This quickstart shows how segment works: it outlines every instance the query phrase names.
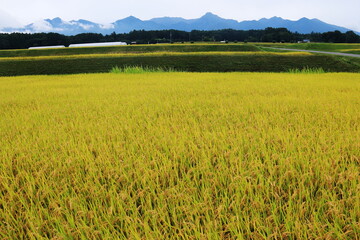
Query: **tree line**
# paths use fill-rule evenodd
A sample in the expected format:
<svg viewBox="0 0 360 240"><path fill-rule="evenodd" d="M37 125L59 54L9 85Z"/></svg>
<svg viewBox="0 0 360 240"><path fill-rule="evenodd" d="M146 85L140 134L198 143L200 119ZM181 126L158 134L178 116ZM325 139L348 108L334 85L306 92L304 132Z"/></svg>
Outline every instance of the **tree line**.
<svg viewBox="0 0 360 240"><path fill-rule="evenodd" d="M155 31L135 30L128 33L113 33L108 35L104 35L96 33L84 33L72 36L68 36L56 33L4 33L0 34L0 49L25 49L30 47L43 46L63 45L67 46L78 43L88 43L107 42L120 41L129 43L146 44L177 42L196 42L200 41L211 42L221 41L238 42L285 42L290 43L300 41L307 39L313 42L344 43L360 43L360 36L351 31L344 33L337 31L318 33L303 34L291 32L285 28L267 28L263 30L237 30L229 29L209 31L204 31L194 30L190 32L174 30L163 30Z"/></svg>

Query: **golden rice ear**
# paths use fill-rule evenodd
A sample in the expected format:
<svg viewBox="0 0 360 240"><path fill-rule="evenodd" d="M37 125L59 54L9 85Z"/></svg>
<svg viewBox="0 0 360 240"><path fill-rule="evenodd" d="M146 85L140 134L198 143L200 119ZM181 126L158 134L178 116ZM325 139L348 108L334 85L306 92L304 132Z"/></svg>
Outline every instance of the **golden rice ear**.
<svg viewBox="0 0 360 240"><path fill-rule="evenodd" d="M305 68L304 74L274 73L193 73L164 72L140 65L126 65L130 73L112 74L86 74L0 77L0 239L272 239L358 239L358 224L356 220L359 213L359 123L359 73L339 73L313 74L311 68ZM121 64L118 71L128 71Z"/></svg>

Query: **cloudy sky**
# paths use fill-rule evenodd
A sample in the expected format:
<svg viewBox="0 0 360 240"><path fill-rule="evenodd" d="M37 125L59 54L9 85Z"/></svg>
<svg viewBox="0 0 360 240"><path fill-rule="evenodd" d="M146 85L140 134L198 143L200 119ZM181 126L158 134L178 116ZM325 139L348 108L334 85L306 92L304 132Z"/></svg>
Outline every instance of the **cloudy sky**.
<svg viewBox="0 0 360 240"><path fill-rule="evenodd" d="M302 17L313 18L317 18L328 23L346 27L360 31L360 0L248 0L184 0L180 1L176 0L138 0L136 1L112 0L15 0L1 0L0 11L0 27L16 26L28 24L41 19L60 17L65 20L71 20L84 19L104 24L112 22L126 17L132 15L144 20L150 19L156 17L171 16L169 17L198 18L207 12L211 12L225 18L234 19L239 21L246 20L255 20L265 17L267 18L275 16L293 20L296 20Z"/></svg>

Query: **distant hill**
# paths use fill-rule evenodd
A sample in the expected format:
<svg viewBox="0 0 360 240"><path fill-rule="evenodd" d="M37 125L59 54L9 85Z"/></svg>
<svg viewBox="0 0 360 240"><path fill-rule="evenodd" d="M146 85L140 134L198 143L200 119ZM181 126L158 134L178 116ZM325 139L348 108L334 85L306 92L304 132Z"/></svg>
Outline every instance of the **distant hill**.
<svg viewBox="0 0 360 240"><path fill-rule="evenodd" d="M325 32L338 30L342 32L351 31L350 29L326 23L317 19L302 18L296 21L289 20L278 17L267 18L263 18L259 20L245 21L239 22L235 20L222 18L212 13L208 13L197 19L187 19L176 17L169 17L155 18L148 20L142 20L132 16L119 20L109 24L100 24L81 19L79 20L65 21L60 18L47 19L30 24L22 28L5 28L0 30L4 32L54 32L69 35L73 35L81 33L96 33L109 34L113 32L120 33L127 33L133 30L162 30L171 29L187 31L196 30L208 30L231 29L240 30L263 29L270 27L276 28L283 27L293 32L305 33L317 32L321 33Z"/></svg>

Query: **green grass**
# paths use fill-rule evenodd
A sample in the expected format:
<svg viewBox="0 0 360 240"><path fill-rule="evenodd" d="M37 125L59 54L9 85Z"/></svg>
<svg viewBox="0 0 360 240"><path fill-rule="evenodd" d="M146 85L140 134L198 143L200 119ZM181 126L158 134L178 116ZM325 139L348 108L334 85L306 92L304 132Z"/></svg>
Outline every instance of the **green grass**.
<svg viewBox="0 0 360 240"><path fill-rule="evenodd" d="M234 71L269 72L287 72L292 69L302 69L306 67L313 68L321 68L328 72L360 72L360 59L341 58L332 56L323 56L304 53L277 53L255 52L243 53L219 52L201 53L158 53L136 54L108 54L92 55L70 56L54 56L23 58L6 58L0 59L0 76L32 75L47 74L62 74L85 73L108 72L115 66L122 68L126 66L140 66L152 68L157 68L172 69L178 71L203 72L230 72Z"/></svg>
<svg viewBox="0 0 360 240"><path fill-rule="evenodd" d="M175 72L175 70L171 69L167 69L160 67L154 68L150 67L136 66L125 66L121 68L117 66L115 67L113 67L110 71L110 73L121 74L119 73L130 74L137 74L150 73L169 72Z"/></svg>
<svg viewBox="0 0 360 240"><path fill-rule="evenodd" d="M195 73L107 74L0 77L0 239L352 239L360 239L360 197L359 193L360 151L360 74L353 74Z"/></svg>
<svg viewBox="0 0 360 240"><path fill-rule="evenodd" d="M340 50L340 52L354 54L360 54L360 49L347 49L343 50Z"/></svg>
<svg viewBox="0 0 360 240"><path fill-rule="evenodd" d="M105 54L128 53L138 53L161 52L207 52L222 51L220 52L229 51L231 52L236 51L249 51L253 52L256 51L260 51L260 49L254 45L242 44L153 44L151 45L132 45L124 46L102 47L94 47L74 48L52 49L45 49L23 50L0 50L0 58L11 57L19 57L54 56L77 55L82 54Z"/></svg>
<svg viewBox="0 0 360 240"><path fill-rule="evenodd" d="M298 69L291 69L290 68L289 73L299 74L297 73L313 74L320 74L325 73L324 69L322 68L314 68L304 67L306 68Z"/></svg>
<svg viewBox="0 0 360 240"><path fill-rule="evenodd" d="M260 49L265 52L269 52L272 53L270 52L277 53L282 53L285 51L283 50L270 48L272 47L276 47L276 48L279 46L274 46L267 45L263 46L259 46ZM292 51L286 51L289 52L296 52L296 50Z"/></svg>

